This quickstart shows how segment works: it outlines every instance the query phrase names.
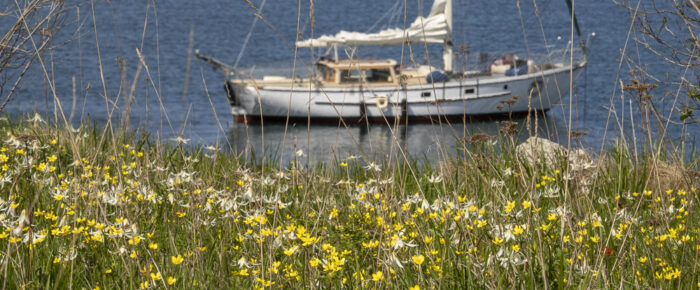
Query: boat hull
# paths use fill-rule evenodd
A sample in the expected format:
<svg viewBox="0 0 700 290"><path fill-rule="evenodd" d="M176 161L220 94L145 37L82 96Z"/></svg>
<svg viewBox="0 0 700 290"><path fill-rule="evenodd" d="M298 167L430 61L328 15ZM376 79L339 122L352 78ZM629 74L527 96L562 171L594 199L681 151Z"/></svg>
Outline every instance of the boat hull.
<svg viewBox="0 0 700 290"><path fill-rule="evenodd" d="M406 86L373 87L325 88L318 85L308 84L297 87L283 87L236 84L229 82L233 88L232 112L235 119L252 121L265 119L274 121L303 120L336 121L342 119L349 122L363 120L384 122L386 120L409 120L414 121L431 120L437 117L456 119L472 116L485 116L519 114L535 111L545 111L561 101L563 95L568 94L571 72L576 78L585 64L581 63L572 68L568 66L517 76L453 79L445 82Z"/></svg>

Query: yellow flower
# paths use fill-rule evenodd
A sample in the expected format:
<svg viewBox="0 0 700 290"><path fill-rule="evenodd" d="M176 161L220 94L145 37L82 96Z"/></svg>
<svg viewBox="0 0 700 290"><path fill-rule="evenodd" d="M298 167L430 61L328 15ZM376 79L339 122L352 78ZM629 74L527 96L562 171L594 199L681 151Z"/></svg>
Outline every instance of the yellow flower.
<svg viewBox="0 0 700 290"><path fill-rule="evenodd" d="M516 244L517 245L512 245L511 248L514 252L519 252L520 248L520 246Z"/></svg>
<svg viewBox="0 0 700 290"><path fill-rule="evenodd" d="M288 249L284 250L284 254L288 256L290 256L297 250L297 246L293 246L295 247L292 247Z"/></svg>
<svg viewBox="0 0 700 290"><path fill-rule="evenodd" d="M511 212L514 208L515 206L515 202L513 201L508 201L506 205L504 207L504 212L507 214Z"/></svg>
<svg viewBox="0 0 700 290"><path fill-rule="evenodd" d="M156 273L151 273L150 275L152 280L157 281L161 280L162 278L160 272Z"/></svg>
<svg viewBox="0 0 700 290"><path fill-rule="evenodd" d="M521 204L524 209L528 209L531 205L531 202L527 201L523 201Z"/></svg>
<svg viewBox="0 0 700 290"><path fill-rule="evenodd" d="M425 236L427 237L423 237L425 238L423 239L426 244L428 244L434 239L430 236Z"/></svg>
<svg viewBox="0 0 700 290"><path fill-rule="evenodd" d="M149 248L153 250L157 250L158 248L158 244L156 243L150 243L149 246Z"/></svg>
<svg viewBox="0 0 700 290"><path fill-rule="evenodd" d="M177 279L171 276L170 275L167 279L167 284L169 285L173 285L177 280Z"/></svg>
<svg viewBox="0 0 700 290"><path fill-rule="evenodd" d="M420 290L420 286L419 285L415 285L415 286L409 288L409 290Z"/></svg>
<svg viewBox="0 0 700 290"><path fill-rule="evenodd" d="M347 167L347 163L343 162L341 162L340 165L342 167Z"/></svg>
<svg viewBox="0 0 700 290"><path fill-rule="evenodd" d="M174 265L178 265L182 263L184 260L184 258L180 255L176 256L171 256L171 261Z"/></svg>
<svg viewBox="0 0 700 290"><path fill-rule="evenodd" d="M412 260L415 264L420 265L424 262L425 258L422 254L418 254L420 255L414 255L412 258Z"/></svg>
<svg viewBox="0 0 700 290"><path fill-rule="evenodd" d="M494 238L492 242L496 245L499 245L503 243L504 239L500 239L497 237L495 238Z"/></svg>
<svg viewBox="0 0 700 290"><path fill-rule="evenodd" d="M246 268L242 269L238 272L239 277L240 276L249 276L248 269Z"/></svg>
<svg viewBox="0 0 700 290"><path fill-rule="evenodd" d="M518 235L522 234L524 231L523 227L519 226L520 225L515 225L513 229L512 233L517 236Z"/></svg>
<svg viewBox="0 0 700 290"><path fill-rule="evenodd" d="M132 239L128 240L128 243L131 245L138 245L140 243L141 239L139 236L134 236Z"/></svg>
<svg viewBox="0 0 700 290"><path fill-rule="evenodd" d="M687 235L684 235L681 239L682 242L686 242L690 240L690 235L686 234Z"/></svg>
<svg viewBox="0 0 700 290"><path fill-rule="evenodd" d="M380 270L373 274L372 275L372 280L376 282L382 280L384 276L383 277L383 272Z"/></svg>
<svg viewBox="0 0 700 290"><path fill-rule="evenodd" d="M319 265L321 261L317 258L314 258L309 261L310 266L314 268L318 266Z"/></svg>
<svg viewBox="0 0 700 290"><path fill-rule="evenodd" d="M112 271L111 269L107 269L106 271L105 269L105 274L109 274L113 272Z"/></svg>

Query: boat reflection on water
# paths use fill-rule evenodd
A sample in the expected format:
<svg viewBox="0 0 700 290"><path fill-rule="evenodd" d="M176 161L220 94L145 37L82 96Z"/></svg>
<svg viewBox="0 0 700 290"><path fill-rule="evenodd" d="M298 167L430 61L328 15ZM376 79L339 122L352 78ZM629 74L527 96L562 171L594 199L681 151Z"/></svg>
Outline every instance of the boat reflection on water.
<svg viewBox="0 0 700 290"><path fill-rule="evenodd" d="M366 162L376 162L404 160L404 153L408 160L413 160L421 164L444 160L453 156L461 151L456 148L463 148L464 139L478 133L482 133L496 137L503 126L502 121L516 122L521 135L514 137L522 143L528 136L526 127L527 117L501 120L485 120L461 122L441 122L393 125L382 124L310 125L297 123L288 125L276 123L261 124L257 123L235 123L229 128L228 141L234 152L249 161L254 160L259 163L264 157L266 164L286 165L295 159L303 164L331 163L343 161L354 156ZM537 123L531 116L531 126L533 133L536 127L539 135L556 141L560 138L565 141L566 137L566 128L562 126L563 122L545 114L537 116Z"/></svg>

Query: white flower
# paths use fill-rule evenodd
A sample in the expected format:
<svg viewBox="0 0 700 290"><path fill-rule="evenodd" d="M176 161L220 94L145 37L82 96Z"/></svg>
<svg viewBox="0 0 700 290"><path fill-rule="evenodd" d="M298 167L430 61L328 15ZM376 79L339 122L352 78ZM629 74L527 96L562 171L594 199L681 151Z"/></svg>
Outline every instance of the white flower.
<svg viewBox="0 0 700 290"><path fill-rule="evenodd" d="M426 201L428 200L423 199L421 204L421 208L424 210L428 209L430 208L430 204Z"/></svg>
<svg viewBox="0 0 700 290"><path fill-rule="evenodd" d="M270 185L272 185L276 183L276 180L273 179L268 176L266 176L263 180L263 184L267 186Z"/></svg>
<svg viewBox="0 0 700 290"><path fill-rule="evenodd" d="M173 141L179 144L186 144L192 139L186 139L181 137L183 136L178 136L178 137L171 139Z"/></svg>
<svg viewBox="0 0 700 290"><path fill-rule="evenodd" d="M31 122L35 124L40 123L46 123L41 117L38 113L35 113L33 117L27 120L29 121L27 122Z"/></svg>
<svg viewBox="0 0 700 290"><path fill-rule="evenodd" d="M397 236L396 240L393 245L392 244L394 250L400 249L407 246L410 247L414 247L418 246L415 244L404 242L401 238L401 236Z"/></svg>
<svg viewBox="0 0 700 290"><path fill-rule="evenodd" d="M21 146L22 144L22 142L21 142L13 136L11 134L10 137L4 142L11 146L17 148Z"/></svg>
<svg viewBox="0 0 700 290"><path fill-rule="evenodd" d="M292 204L294 202L290 202L284 203L280 201L278 203L278 207L283 208L285 208Z"/></svg>
<svg viewBox="0 0 700 290"><path fill-rule="evenodd" d="M545 195L543 195L547 198L552 198L557 197L559 196L560 188L557 186L550 186L545 189Z"/></svg>
<svg viewBox="0 0 700 290"><path fill-rule="evenodd" d="M77 256L77 251L75 251L75 248L71 247L69 251L67 253L64 249L60 250L61 254L61 261L66 262L74 260Z"/></svg>
<svg viewBox="0 0 700 290"><path fill-rule="evenodd" d="M249 262L247 261L245 257L241 257L237 262L238 266L241 268L250 268L251 266Z"/></svg>
<svg viewBox="0 0 700 290"><path fill-rule="evenodd" d="M43 240L46 236L46 234L37 233L33 233L31 243L33 244L37 243L37 241ZM29 235L27 235L22 242L26 244L29 240Z"/></svg>
<svg viewBox="0 0 700 290"><path fill-rule="evenodd" d="M393 176L385 180L380 180L379 183L380 184L384 185L393 183Z"/></svg>
<svg viewBox="0 0 700 290"><path fill-rule="evenodd" d="M242 196L244 198L249 201L254 201L254 198L252 190L249 186L246 191Z"/></svg>
<svg viewBox="0 0 700 290"><path fill-rule="evenodd" d="M390 262L392 262L397 266L402 269L403 269L403 266L401 262L396 256L393 252L390 258Z"/></svg>
<svg viewBox="0 0 700 290"><path fill-rule="evenodd" d="M500 188L504 186L505 185L504 181L500 180L492 179L491 182L491 187L496 187Z"/></svg>
<svg viewBox="0 0 700 290"><path fill-rule="evenodd" d="M511 176L515 173L514 172L511 168L506 168L504 171L504 175L507 176Z"/></svg>
<svg viewBox="0 0 700 290"><path fill-rule="evenodd" d="M377 172L380 172L381 170L380 166L376 164L373 161L363 168L370 170L373 170Z"/></svg>
<svg viewBox="0 0 700 290"><path fill-rule="evenodd" d="M431 175L428 180L429 183L434 183L432 184L439 183L442 181L442 177L439 175L436 176L431 174Z"/></svg>
<svg viewBox="0 0 700 290"><path fill-rule="evenodd" d="M25 209L23 209L17 222L18 222L18 226L20 229L24 227L25 224L29 225L29 219L28 217Z"/></svg>
<svg viewBox="0 0 700 290"><path fill-rule="evenodd" d="M282 171L280 171L276 173L275 176L276 177L279 179L288 179L288 178L284 172Z"/></svg>

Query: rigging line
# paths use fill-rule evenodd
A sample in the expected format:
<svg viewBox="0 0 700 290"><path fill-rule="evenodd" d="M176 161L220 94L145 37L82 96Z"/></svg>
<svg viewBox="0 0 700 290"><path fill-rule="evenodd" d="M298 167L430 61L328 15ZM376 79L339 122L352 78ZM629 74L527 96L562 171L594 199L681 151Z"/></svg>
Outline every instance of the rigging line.
<svg viewBox="0 0 700 290"><path fill-rule="evenodd" d="M236 69L245 51L249 41L252 35L252 33L259 19L258 17L255 17L252 23L249 31L243 43L240 51L233 66ZM261 15L264 7L267 0L263 0L257 13L259 15Z"/></svg>
<svg viewBox="0 0 700 290"><path fill-rule="evenodd" d="M402 18L403 14L402 12L404 9L404 5L405 5L404 1L398 0L399 5L397 5L395 10L393 14L389 20L389 22L392 27L399 27L402 23Z"/></svg>
<svg viewBox="0 0 700 290"><path fill-rule="evenodd" d="M389 20L393 19L394 15L395 13L396 15L396 11L398 8L398 3L401 1L396 1L398 2L395 2L391 8L391 9L387 10L383 15L379 17L375 23L369 28L364 32L369 32L374 30L385 18L388 18ZM390 23L387 21L383 27L389 27Z"/></svg>

